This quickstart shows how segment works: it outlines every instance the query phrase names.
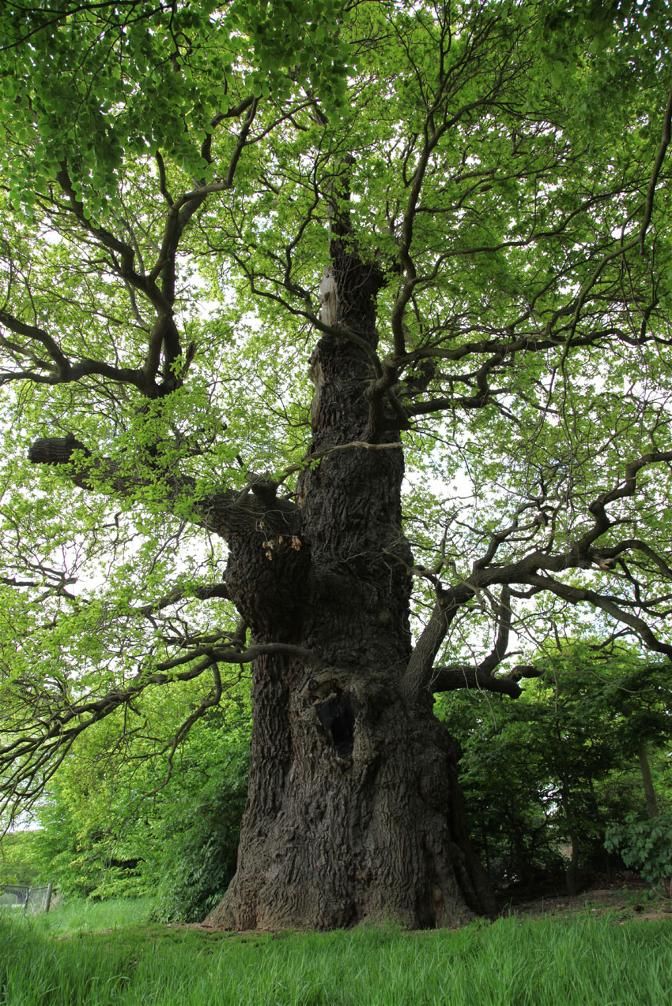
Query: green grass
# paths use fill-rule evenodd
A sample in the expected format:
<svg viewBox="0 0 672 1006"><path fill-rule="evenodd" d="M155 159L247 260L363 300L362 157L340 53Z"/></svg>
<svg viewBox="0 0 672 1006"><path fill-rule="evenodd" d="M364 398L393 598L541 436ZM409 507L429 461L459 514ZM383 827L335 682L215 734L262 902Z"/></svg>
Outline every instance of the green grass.
<svg viewBox="0 0 672 1006"><path fill-rule="evenodd" d="M475 923L457 932L403 933L393 929L367 928L339 933L236 936L145 923L148 905L118 905L87 906L81 926L75 920L77 907L59 909L50 917L35 920L0 917L0 1006L145 1006L370 1006L618 1006L663 1006L670 1001L672 982L672 920L622 923L613 918L501 919L493 924ZM88 932L96 912L105 932Z"/></svg>
<svg viewBox="0 0 672 1006"><path fill-rule="evenodd" d="M60 934L90 932L126 927L148 922L153 906L152 899L120 899L101 901L90 901L85 899L68 901L46 914L33 916L32 925L40 931Z"/></svg>

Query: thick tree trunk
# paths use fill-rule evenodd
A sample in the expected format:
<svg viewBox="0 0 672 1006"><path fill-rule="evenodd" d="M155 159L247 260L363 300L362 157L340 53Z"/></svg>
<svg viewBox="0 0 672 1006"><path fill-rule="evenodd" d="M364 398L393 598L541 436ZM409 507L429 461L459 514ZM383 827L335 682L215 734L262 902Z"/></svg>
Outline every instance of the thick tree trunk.
<svg viewBox="0 0 672 1006"><path fill-rule="evenodd" d="M265 660L257 667L255 686L255 725L249 796L242 829L237 873L222 904L209 916L208 923L237 929L328 928L348 926L364 920L393 920L411 928L459 924L470 916L464 895L475 909L480 906L464 844L453 747L439 723L412 715L381 683L376 688L359 681L321 701L287 684L292 671L279 661Z"/></svg>
<svg viewBox="0 0 672 1006"><path fill-rule="evenodd" d="M338 288L338 318L356 337L323 334L313 356L313 452L317 458L299 483L299 511L295 518L270 510L255 536L231 538L227 585L258 640L293 642L313 651L320 660L315 666L275 654L258 660L254 668L254 722L248 802L242 825L237 873L222 903L209 915L208 924L239 929L344 927L366 920L393 920L411 928L455 925L489 906L483 876L469 849L457 781L455 745L432 713L432 696L410 701L400 686L410 656L409 605L412 557L401 526L402 453L397 425L389 419L373 438L370 425L371 350L375 348L374 306L378 274L335 245L334 261Z"/></svg>

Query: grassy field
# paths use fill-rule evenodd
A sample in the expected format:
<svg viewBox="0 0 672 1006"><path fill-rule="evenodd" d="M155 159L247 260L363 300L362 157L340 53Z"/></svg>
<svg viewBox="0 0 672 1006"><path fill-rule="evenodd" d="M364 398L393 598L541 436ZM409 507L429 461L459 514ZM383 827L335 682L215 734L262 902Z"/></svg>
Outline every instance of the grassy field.
<svg viewBox="0 0 672 1006"><path fill-rule="evenodd" d="M672 918L659 921L623 921L615 916L530 919L508 918L492 923L477 922L459 931L404 933L394 929L374 928L324 934L230 935L148 923L148 903L110 902L100 905L76 904L33 919L0 914L0 1006L141 1006L431 1006L639 1006L666 1006L672 995Z"/></svg>

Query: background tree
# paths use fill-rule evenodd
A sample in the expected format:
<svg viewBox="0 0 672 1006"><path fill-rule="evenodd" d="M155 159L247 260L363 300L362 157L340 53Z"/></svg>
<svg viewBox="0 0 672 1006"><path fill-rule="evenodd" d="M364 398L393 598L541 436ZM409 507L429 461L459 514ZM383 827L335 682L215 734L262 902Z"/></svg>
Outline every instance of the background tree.
<svg viewBox="0 0 672 1006"><path fill-rule="evenodd" d="M155 916L165 920L199 921L221 898L235 870L238 833L244 803L250 718L248 702L240 695L203 715L178 749L173 742L184 715L186 685L143 698L137 703L132 732L124 728L120 711L90 729L60 767L36 813L40 829L32 838L33 861L41 879L53 883L61 894L95 898L150 896Z"/></svg>
<svg viewBox="0 0 672 1006"><path fill-rule="evenodd" d="M541 888L555 891L565 885L572 895L579 887L614 875L624 863L610 854L616 843L608 840L628 817L643 818L652 787L665 807L671 798L667 769L670 741L670 704L669 669L666 663L646 661L633 648L618 644L606 647L594 640L572 641L559 650L551 645L536 657L545 675L529 685L518 703L487 693L458 693L442 698L440 714L462 748L461 780L473 818L473 838L495 886L502 892L532 896ZM642 778L640 749L647 744L647 770Z"/></svg>
<svg viewBox="0 0 672 1006"><path fill-rule="evenodd" d="M552 623L561 636L568 606L586 608L608 631L629 633L669 658L670 399L666 161L672 101L661 89L671 25L655 5L448 3L159 3L128 3L7 6L1 13L3 93L3 304L0 315L7 459L4 466L3 789L17 804L33 802L83 729L121 709L132 720L140 694L165 685L207 678L177 737L235 686L239 666L252 662L254 720L248 796L235 878L211 922L238 927L335 926L382 917L425 926L453 923L489 903L482 874L469 846L456 775L456 748L432 709L434 693L471 685L517 697L521 678L537 674L525 651Z"/></svg>

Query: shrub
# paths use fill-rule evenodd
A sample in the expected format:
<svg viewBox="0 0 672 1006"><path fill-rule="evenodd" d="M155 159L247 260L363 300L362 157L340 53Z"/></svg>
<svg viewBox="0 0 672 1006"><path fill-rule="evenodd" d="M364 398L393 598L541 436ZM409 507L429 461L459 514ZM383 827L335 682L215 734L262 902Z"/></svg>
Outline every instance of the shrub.
<svg viewBox="0 0 672 1006"><path fill-rule="evenodd" d="M662 885L667 897L672 897L672 812L667 812L650 819L639 820L633 815L628 816L624 824L611 826L608 830L605 839L605 846L610 850L618 853L626 866L636 870L646 882L652 885Z"/></svg>

